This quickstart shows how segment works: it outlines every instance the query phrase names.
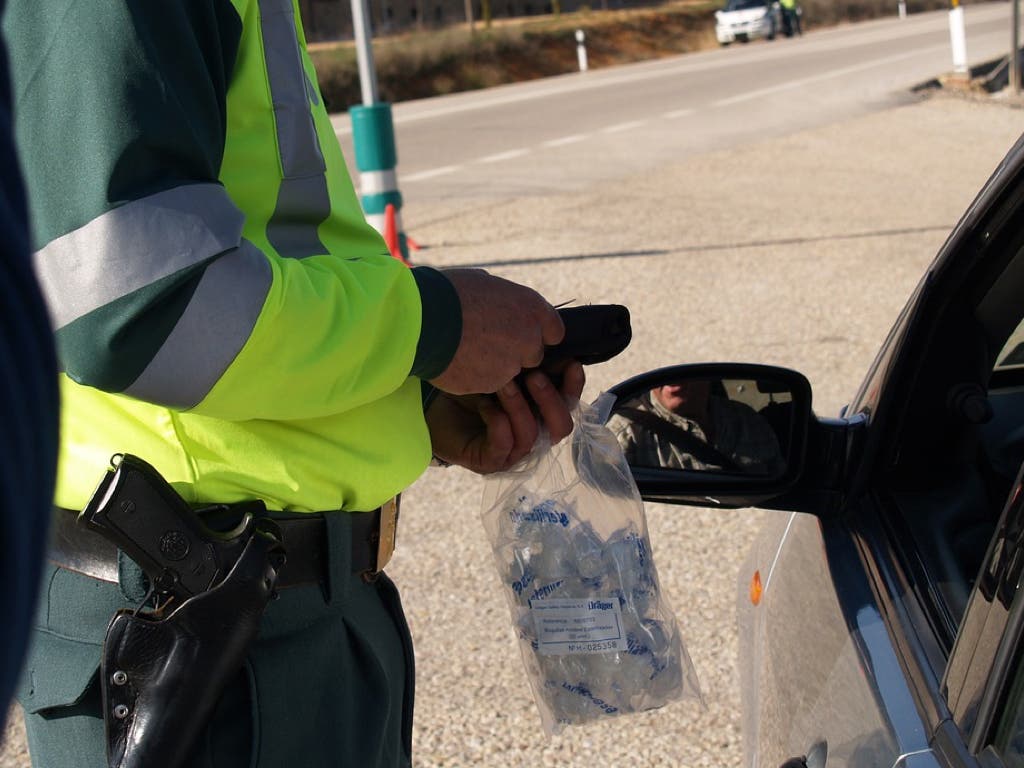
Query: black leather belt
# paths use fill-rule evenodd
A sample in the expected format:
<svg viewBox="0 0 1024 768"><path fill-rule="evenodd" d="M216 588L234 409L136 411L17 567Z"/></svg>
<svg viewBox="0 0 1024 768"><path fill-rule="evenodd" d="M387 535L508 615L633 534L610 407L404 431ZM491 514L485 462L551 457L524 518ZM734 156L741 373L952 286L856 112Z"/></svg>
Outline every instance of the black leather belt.
<svg viewBox="0 0 1024 768"><path fill-rule="evenodd" d="M327 528L324 513L294 514L270 513L271 517L281 532L287 559L278 576L277 589L312 584L328 585L328 553ZM98 533L77 522L77 512L58 508L54 512L51 528L48 559L57 566L103 581L117 583L119 579L117 547ZM394 548L394 534L397 521L397 498L371 512L336 512L328 513L342 516L351 530L351 572L369 578L383 570Z"/></svg>

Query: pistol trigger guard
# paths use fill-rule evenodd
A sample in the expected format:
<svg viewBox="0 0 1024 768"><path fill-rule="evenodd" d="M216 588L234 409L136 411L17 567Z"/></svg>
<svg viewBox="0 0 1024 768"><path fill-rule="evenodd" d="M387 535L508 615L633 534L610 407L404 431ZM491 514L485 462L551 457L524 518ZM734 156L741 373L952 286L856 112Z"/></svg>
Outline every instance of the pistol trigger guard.
<svg viewBox="0 0 1024 768"><path fill-rule="evenodd" d="M211 535L219 537L228 540L232 540L245 538L252 532L255 527L255 518L252 513L246 512L237 526L232 530L220 533L214 531L210 531Z"/></svg>

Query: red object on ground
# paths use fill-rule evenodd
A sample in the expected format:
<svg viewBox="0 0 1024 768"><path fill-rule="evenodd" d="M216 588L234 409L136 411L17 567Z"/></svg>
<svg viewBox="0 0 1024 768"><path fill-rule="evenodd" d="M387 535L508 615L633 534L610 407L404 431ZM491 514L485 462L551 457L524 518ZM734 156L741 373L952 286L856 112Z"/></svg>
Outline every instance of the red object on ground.
<svg viewBox="0 0 1024 768"><path fill-rule="evenodd" d="M406 262L401 253L399 237L396 224L396 213L394 204L388 203L385 208L385 223L383 235L386 246L393 257L401 261Z"/></svg>
<svg viewBox="0 0 1024 768"><path fill-rule="evenodd" d="M410 249L417 252L422 248L418 243L404 233L398 231L397 224L397 215L395 206L389 203L385 206L383 238L390 254L408 267L413 266L407 255Z"/></svg>

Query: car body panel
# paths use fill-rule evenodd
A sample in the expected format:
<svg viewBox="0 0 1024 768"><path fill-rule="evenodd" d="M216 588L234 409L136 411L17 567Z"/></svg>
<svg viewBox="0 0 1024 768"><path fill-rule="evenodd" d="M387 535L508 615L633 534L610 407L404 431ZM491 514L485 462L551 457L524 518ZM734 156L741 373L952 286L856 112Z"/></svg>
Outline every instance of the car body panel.
<svg viewBox="0 0 1024 768"><path fill-rule="evenodd" d="M744 739L746 763L751 768L780 765L789 759L827 750L827 766L894 766L907 754L930 755L926 729L917 713L879 609L851 537L834 535L837 524L799 513L774 513L765 525L741 573L739 616L741 678L744 688ZM760 604L753 606L742 586L753 570L765 567L757 561L773 551L778 553L769 567ZM916 765L936 765L919 757Z"/></svg>
<svg viewBox="0 0 1024 768"><path fill-rule="evenodd" d="M719 43L726 44L736 41L763 37L772 38L781 27L781 17L777 5L773 2L769 2L764 5L754 8L734 10L722 10L715 13L716 22L715 26L716 34Z"/></svg>

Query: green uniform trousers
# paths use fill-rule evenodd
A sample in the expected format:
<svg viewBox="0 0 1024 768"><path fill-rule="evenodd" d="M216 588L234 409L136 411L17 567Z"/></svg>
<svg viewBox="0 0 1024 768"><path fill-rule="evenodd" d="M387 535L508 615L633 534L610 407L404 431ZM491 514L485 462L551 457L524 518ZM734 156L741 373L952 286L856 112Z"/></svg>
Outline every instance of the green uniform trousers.
<svg viewBox="0 0 1024 768"><path fill-rule="evenodd" d="M414 683L414 668L411 639L394 583L382 574L372 584L351 573L351 536L345 513L327 514L329 583L281 589L279 598L270 603L246 663L222 697L189 768L389 768L410 765ZM24 710L30 752L35 768L102 768L107 765L98 676L100 649L107 625L117 609L139 606L146 593L138 566L122 556L120 584L99 581L52 565L45 569L41 601L18 698Z"/></svg>

